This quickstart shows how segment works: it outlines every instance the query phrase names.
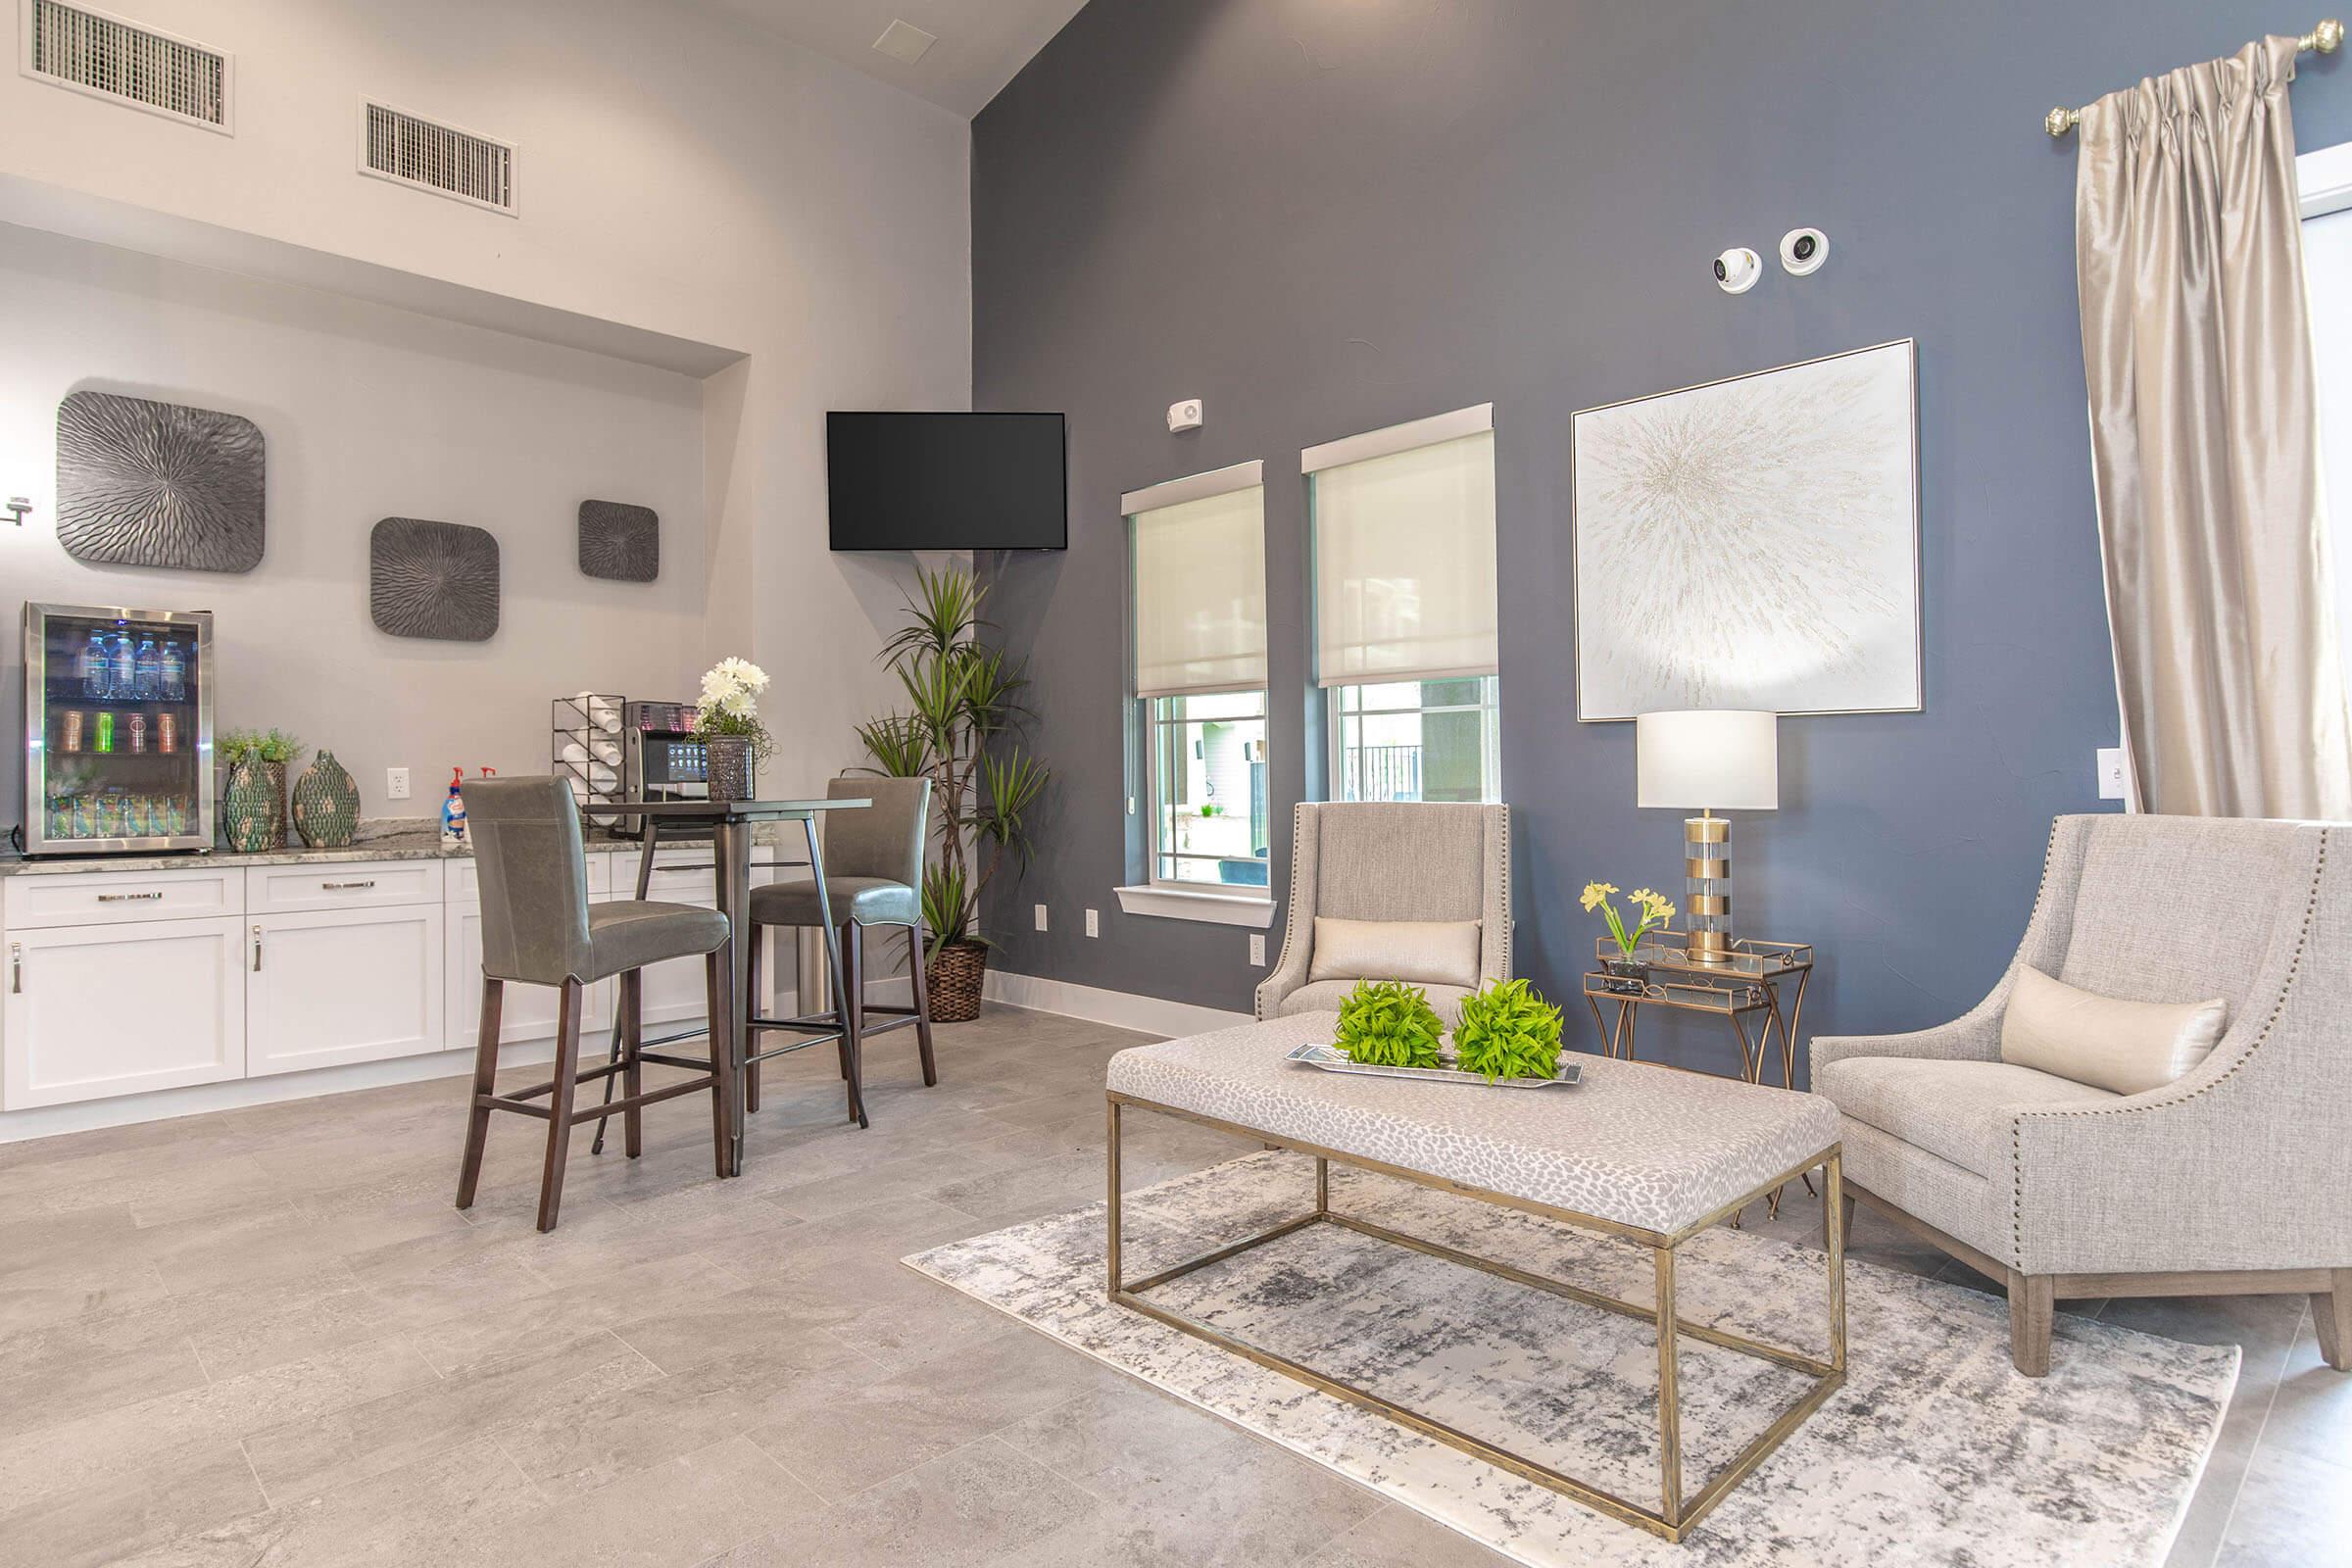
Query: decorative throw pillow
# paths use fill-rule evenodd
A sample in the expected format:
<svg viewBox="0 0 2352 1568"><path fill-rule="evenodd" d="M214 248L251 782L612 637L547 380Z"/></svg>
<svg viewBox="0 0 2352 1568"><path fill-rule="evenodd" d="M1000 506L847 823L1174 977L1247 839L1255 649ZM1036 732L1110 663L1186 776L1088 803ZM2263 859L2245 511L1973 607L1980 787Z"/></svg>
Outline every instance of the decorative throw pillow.
<svg viewBox="0 0 2352 1568"><path fill-rule="evenodd" d="M1445 922L1342 920L1317 916L1314 923L1308 981L1368 979L1475 988L1480 983L1480 920Z"/></svg>
<svg viewBox="0 0 2352 1568"><path fill-rule="evenodd" d="M2002 1020L2001 1060L2129 1096L2174 1082L2200 1062L2217 1045L2226 1027L2228 1007L2222 997L2189 1004L2153 1004L2110 998L2065 984L2029 965L2020 966Z"/></svg>

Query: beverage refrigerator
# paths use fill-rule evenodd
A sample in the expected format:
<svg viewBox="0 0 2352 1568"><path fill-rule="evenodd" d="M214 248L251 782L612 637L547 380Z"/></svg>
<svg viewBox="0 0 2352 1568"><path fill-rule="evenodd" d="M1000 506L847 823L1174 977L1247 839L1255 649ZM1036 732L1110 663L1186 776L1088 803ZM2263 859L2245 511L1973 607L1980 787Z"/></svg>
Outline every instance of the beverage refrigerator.
<svg viewBox="0 0 2352 1568"><path fill-rule="evenodd" d="M27 855L140 853L213 848L216 819L213 712L213 617L210 612L177 612L26 603L24 622L25 751L24 849Z"/></svg>

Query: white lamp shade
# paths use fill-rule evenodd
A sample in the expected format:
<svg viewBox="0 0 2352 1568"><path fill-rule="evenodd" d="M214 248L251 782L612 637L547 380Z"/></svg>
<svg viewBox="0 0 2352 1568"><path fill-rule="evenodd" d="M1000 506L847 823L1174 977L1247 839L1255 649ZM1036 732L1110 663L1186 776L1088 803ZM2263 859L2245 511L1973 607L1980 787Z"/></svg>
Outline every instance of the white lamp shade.
<svg viewBox="0 0 2352 1568"><path fill-rule="evenodd" d="M1639 807L1737 810L1778 809L1777 714L1769 711L1728 710L1670 710L1640 714L1637 723Z"/></svg>

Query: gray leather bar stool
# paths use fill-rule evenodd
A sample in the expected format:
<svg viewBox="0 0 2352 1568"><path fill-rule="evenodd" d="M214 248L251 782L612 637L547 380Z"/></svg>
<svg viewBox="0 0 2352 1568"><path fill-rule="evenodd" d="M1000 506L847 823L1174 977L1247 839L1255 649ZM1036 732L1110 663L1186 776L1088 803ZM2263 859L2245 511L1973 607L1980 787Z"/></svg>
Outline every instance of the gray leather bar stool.
<svg viewBox="0 0 2352 1568"><path fill-rule="evenodd" d="M825 906L838 926L826 938L839 955L834 1011L782 1019L746 1018L751 1039L780 1029L814 1036L764 1052L748 1052L746 1107L759 1108L760 1060L837 1039L851 1114L860 1127L868 1126L861 1088L861 1043L865 1036L913 1025L925 1086L938 1084L922 951L921 884L926 851L930 779L844 776L828 782L827 799L869 799L868 808L828 813L823 830L824 902L813 882L780 883L753 889L749 907L755 926L800 927L824 925ZM877 925L908 928L913 1007L907 1008L865 1004L861 933ZM760 996L760 946L755 939L749 994ZM865 1020L875 1015L891 1020L870 1028Z"/></svg>
<svg viewBox="0 0 2352 1568"><path fill-rule="evenodd" d="M723 913L689 906L631 900L590 905L579 813L567 783L551 777L467 780L462 790L478 874L483 934L483 997L473 1085L457 1205L466 1209L474 1200L492 1110L506 1110L544 1119L550 1124L536 1228L549 1232L557 1224L570 1135L575 1119L623 1115L627 1154L642 1152L642 1106L691 1093L711 1093L717 1174L728 1174L727 1078L710 1062L642 1051L642 968L663 959L704 955L711 1017L718 1017L719 973L730 927ZM558 987L562 995L554 1076L548 1083L500 1096L495 1085L504 988L510 981ZM582 1073L578 1065L584 987L614 974L620 977L622 1048L617 1060ZM624 1097L582 1112L575 1104L577 1084L616 1074L622 1078ZM697 1076L648 1092L642 1089L641 1064L649 1061L697 1071Z"/></svg>

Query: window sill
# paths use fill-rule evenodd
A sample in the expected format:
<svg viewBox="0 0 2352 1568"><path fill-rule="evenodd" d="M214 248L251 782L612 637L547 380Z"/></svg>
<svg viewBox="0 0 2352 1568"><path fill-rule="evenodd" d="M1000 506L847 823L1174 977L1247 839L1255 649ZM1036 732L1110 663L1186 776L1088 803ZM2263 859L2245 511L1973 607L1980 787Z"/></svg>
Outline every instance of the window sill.
<svg viewBox="0 0 2352 1568"><path fill-rule="evenodd" d="M1124 913L1267 929L1272 922L1276 906L1272 898L1260 895L1243 895L1184 890L1161 885L1117 886L1114 890Z"/></svg>

